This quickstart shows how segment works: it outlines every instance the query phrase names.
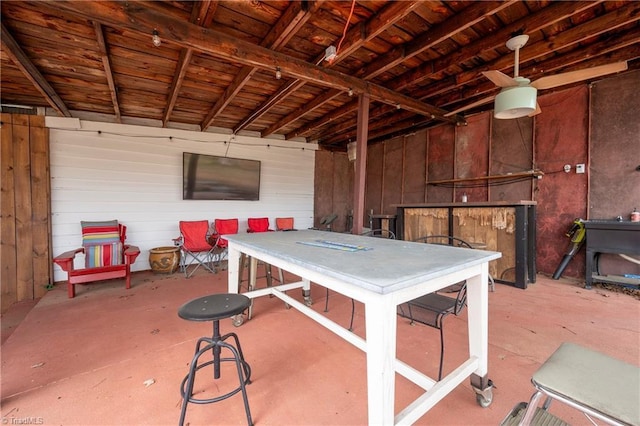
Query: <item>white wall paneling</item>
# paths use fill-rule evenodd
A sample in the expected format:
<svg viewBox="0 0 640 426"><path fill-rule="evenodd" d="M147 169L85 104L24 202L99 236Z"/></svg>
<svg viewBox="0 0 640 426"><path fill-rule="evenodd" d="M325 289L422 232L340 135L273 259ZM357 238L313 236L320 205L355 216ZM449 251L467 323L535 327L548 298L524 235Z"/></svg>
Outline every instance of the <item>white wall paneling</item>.
<svg viewBox="0 0 640 426"><path fill-rule="evenodd" d="M267 216L275 228L275 218L281 216L294 216L296 228L304 229L313 226L314 196L314 160L316 144L224 134L106 123L60 118L47 118L47 126L50 130L51 157L52 239L54 256L81 246L81 220L118 220L128 226L127 242L139 246L141 253L132 269L136 271L150 269L148 261L149 248L173 245L172 239L179 235L178 224L180 220L213 220L217 218L239 218L241 232L246 232L246 218ZM261 161L261 184L259 201L182 200L182 152L189 152ZM64 281L67 275L56 265L53 272L55 281ZM80 255L76 267L82 267L84 260Z"/></svg>

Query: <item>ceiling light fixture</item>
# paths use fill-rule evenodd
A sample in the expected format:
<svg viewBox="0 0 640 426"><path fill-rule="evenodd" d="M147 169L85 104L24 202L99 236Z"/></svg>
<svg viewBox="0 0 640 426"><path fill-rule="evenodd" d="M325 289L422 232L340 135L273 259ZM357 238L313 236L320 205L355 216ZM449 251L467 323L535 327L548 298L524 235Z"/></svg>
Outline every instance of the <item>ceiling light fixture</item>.
<svg viewBox="0 0 640 426"><path fill-rule="evenodd" d="M352 88L349 88L348 93L349 96L352 97L354 93Z"/></svg>
<svg viewBox="0 0 640 426"><path fill-rule="evenodd" d="M152 42L155 47L159 47L161 44L161 40L158 32L155 28L152 33Z"/></svg>
<svg viewBox="0 0 640 426"><path fill-rule="evenodd" d="M281 67L276 67L275 78L278 80L280 80L282 76L282 74L280 68Z"/></svg>
<svg viewBox="0 0 640 426"><path fill-rule="evenodd" d="M502 89L495 99L494 113L494 117L498 119L511 119L518 118L530 115L536 111L536 107L537 89L527 85L522 86L506 87ZM528 80L521 77L517 78L527 80L528 85Z"/></svg>
<svg viewBox="0 0 640 426"><path fill-rule="evenodd" d="M331 45L325 49L325 55L324 60L327 61L332 62L337 56L337 50L335 46Z"/></svg>

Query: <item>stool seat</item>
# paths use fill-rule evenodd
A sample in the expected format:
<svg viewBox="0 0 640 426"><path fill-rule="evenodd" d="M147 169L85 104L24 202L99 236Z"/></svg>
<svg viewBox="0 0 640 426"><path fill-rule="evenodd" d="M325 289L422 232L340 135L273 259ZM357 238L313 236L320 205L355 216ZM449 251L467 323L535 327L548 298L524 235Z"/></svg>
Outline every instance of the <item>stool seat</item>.
<svg viewBox="0 0 640 426"><path fill-rule="evenodd" d="M179 308L178 313L179 317L186 320L195 321L210 321L223 319L240 314L250 306L251 301L247 296L240 294L226 294L215 294L202 297L189 301Z"/></svg>

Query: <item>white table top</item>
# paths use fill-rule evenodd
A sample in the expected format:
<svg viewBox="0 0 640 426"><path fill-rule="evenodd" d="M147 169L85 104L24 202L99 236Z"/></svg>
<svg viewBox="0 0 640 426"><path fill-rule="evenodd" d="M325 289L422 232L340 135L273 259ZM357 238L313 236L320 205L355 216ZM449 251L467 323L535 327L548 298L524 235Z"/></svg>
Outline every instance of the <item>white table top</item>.
<svg viewBox="0 0 640 426"><path fill-rule="evenodd" d="M424 281L434 279L467 267L474 266L501 257L501 253L482 250L475 250L438 245L360 236L349 234L311 230L238 234L225 236L232 245L235 243L258 252L266 253L286 261L360 287L379 294L386 294L403 289ZM313 246L308 244L316 244L322 241L363 246L368 250L347 251L330 248Z"/></svg>

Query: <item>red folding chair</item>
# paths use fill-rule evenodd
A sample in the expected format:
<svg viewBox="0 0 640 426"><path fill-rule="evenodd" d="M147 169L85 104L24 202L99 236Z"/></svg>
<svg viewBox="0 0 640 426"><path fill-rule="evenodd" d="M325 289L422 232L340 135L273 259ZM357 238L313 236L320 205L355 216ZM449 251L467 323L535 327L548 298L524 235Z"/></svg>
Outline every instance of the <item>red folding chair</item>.
<svg viewBox="0 0 640 426"><path fill-rule="evenodd" d="M292 217L279 217L281 218L276 218L276 230L279 231L288 231L295 230L294 227L294 218Z"/></svg>
<svg viewBox="0 0 640 426"><path fill-rule="evenodd" d="M247 232L252 233L269 232L274 230L269 228L269 217L263 217L261 218L248 218L248 227Z"/></svg>
<svg viewBox="0 0 640 426"><path fill-rule="evenodd" d="M209 241L214 243L214 250L213 254L217 259L218 268L220 268L221 261L227 256L228 248L228 241L222 236L237 234L239 226L237 217L232 219L216 219L214 222L214 232L211 236Z"/></svg>
<svg viewBox="0 0 640 426"><path fill-rule="evenodd" d="M216 270L213 266L213 253L215 246L210 243L209 236L209 223L206 219L199 221L179 221L180 237L174 239L174 243L180 247L181 255L181 266L186 278L190 278L201 265L210 272L215 274ZM189 272L189 266L196 266L190 270Z"/></svg>

